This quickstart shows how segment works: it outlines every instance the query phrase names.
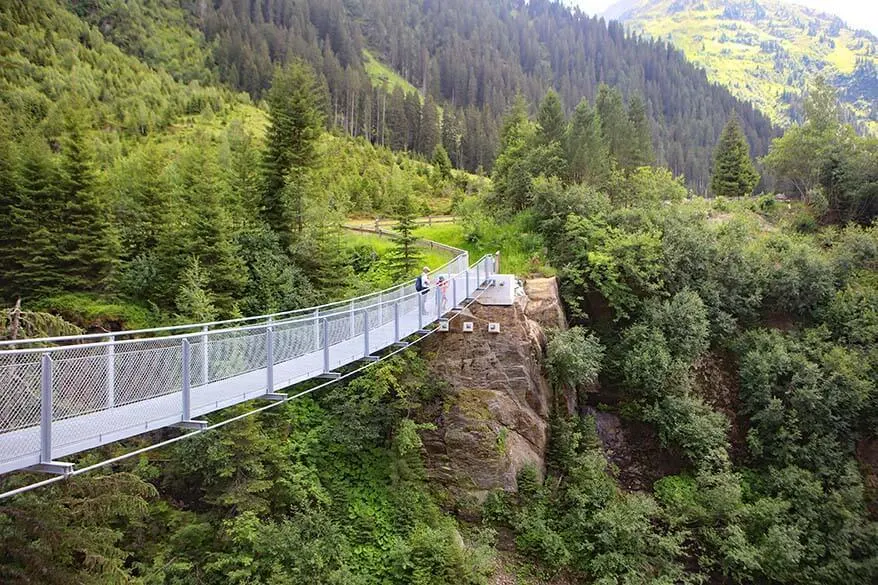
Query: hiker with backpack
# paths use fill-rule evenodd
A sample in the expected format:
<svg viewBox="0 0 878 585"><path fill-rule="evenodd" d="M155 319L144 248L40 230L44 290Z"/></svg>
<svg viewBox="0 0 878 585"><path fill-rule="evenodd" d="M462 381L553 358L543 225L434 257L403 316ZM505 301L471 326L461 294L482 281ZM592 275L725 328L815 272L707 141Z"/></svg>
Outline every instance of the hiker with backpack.
<svg viewBox="0 0 878 585"><path fill-rule="evenodd" d="M421 314L427 314L426 307L427 295L430 289L429 268L425 266L422 271L422 272L417 278L415 282L415 290L420 293L419 302Z"/></svg>

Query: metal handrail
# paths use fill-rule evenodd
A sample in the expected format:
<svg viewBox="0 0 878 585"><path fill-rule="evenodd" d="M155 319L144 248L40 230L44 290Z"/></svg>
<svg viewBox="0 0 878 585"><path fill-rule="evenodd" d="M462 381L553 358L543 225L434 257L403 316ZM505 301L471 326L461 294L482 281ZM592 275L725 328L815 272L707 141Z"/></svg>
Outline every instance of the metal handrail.
<svg viewBox="0 0 878 585"><path fill-rule="evenodd" d="M86 344L78 343L85 340L114 338L104 343L121 343L118 337L137 335L146 335L166 332L199 329L199 334L209 333L214 328L233 324L264 320L271 321L301 315L304 321L309 313L345 308L351 304L402 289L414 283L415 278L389 288L355 297L328 303L322 305L263 315L208 322L185 324L134 330L124 330L66 336L32 338L17 340L0 340L0 352L31 353L30 349L20 346L50 343L74 343L96 347L103 344L99 342ZM441 272L462 258L468 258L468 253L464 250L436 243L444 248L455 251L457 255L448 262L430 272L431 275ZM33 348L43 352L53 349L48 347ZM159 336L163 338L184 337L190 336L182 334L178 336ZM16 345L16 349L6 350L1 348ZM223 332L237 328L224 328ZM207 327L207 332L203 331Z"/></svg>

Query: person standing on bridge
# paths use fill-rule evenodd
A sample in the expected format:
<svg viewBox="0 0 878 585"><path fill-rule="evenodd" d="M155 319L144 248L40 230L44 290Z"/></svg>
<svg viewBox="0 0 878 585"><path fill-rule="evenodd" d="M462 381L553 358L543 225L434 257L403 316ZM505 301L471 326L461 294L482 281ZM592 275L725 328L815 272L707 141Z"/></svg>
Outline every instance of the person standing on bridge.
<svg viewBox="0 0 878 585"><path fill-rule="evenodd" d="M429 273L429 267L424 266L422 272L417 278L415 284L416 291L420 293L419 302L421 314L427 314L426 306L427 296L430 288Z"/></svg>

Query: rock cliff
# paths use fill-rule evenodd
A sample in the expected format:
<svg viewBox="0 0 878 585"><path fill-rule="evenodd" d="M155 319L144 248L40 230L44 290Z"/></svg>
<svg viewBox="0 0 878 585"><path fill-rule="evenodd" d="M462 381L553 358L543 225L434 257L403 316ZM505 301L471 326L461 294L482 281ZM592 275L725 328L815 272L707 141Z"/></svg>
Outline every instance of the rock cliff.
<svg viewBox="0 0 878 585"><path fill-rule="evenodd" d="M545 330L567 327L555 279L533 279L525 283L525 294L517 296L514 306L484 306L476 303L452 321L449 332L433 335L423 347L433 375L447 382L448 386L440 401L425 410L423 420L435 423L436 429L423 434L430 478L442 484L454 499L475 498L478 502L494 489L516 490L516 473L529 462L543 470L548 439L548 419L552 403L552 392L541 370L541 359L545 345ZM488 333L488 322L500 323L500 333ZM463 333L463 322L474 322L474 332ZM569 409L575 408L575 397L565 397Z"/></svg>

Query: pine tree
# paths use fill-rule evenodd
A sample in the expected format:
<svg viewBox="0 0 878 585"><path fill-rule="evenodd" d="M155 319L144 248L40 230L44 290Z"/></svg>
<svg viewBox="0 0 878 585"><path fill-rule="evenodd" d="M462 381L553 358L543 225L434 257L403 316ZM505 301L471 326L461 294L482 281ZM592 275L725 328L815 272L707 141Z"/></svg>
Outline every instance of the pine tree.
<svg viewBox="0 0 878 585"><path fill-rule="evenodd" d="M14 272L3 276L11 281L11 296L33 297L49 294L62 288L63 273L59 261L59 244L57 236L61 230L60 222L63 209L59 203L63 200L63 195L58 188L59 182L58 170L46 144L40 137L32 136L25 139L20 152L21 162L17 173L15 194L8 223L12 236L13 246L10 252L14 258Z"/></svg>
<svg viewBox="0 0 878 585"><path fill-rule="evenodd" d="M623 167L627 166L627 152L631 135L631 125L625 109L621 93L618 88L612 88L604 84L600 84L596 100L596 108L600 118L603 137L608 146L610 155Z"/></svg>
<svg viewBox="0 0 878 585"><path fill-rule="evenodd" d="M634 94L629 101L628 117L631 132L624 166L628 168L635 168L654 164L655 160L652 143L652 134L645 106L642 99Z"/></svg>
<svg viewBox="0 0 878 585"><path fill-rule="evenodd" d="M451 178L452 164L447 152L441 144L438 144L433 151L432 158L432 162L435 171L441 180L447 180Z"/></svg>
<svg viewBox="0 0 878 585"><path fill-rule="evenodd" d="M601 129L601 124L599 116L586 99L583 99L573 112L566 139L568 168L568 177L570 181L577 183L583 182L596 186L603 186L610 174L610 165L608 147L604 139Z"/></svg>
<svg viewBox="0 0 878 585"><path fill-rule="evenodd" d="M537 121L538 129L536 137L538 144L545 146L555 143L562 144L566 127L566 123L560 99L557 93L553 90L549 90L540 106L537 116Z"/></svg>
<svg viewBox="0 0 878 585"><path fill-rule="evenodd" d="M441 140L439 124L439 114L435 102L432 97L428 95L423 106L419 131L418 151L425 156L431 155Z"/></svg>
<svg viewBox="0 0 878 585"><path fill-rule="evenodd" d="M394 247L388 258L388 266L392 277L395 282L402 281L412 277L421 263L422 256L416 245L418 238L414 236L416 213L413 201L410 195L406 194L401 199L398 206L398 222L394 227L396 234L394 241Z"/></svg>
<svg viewBox="0 0 878 585"><path fill-rule="evenodd" d="M407 118L405 93L398 85L393 90L388 101L386 117L386 124L389 135L387 142L391 149L400 151L406 149L408 137L409 122Z"/></svg>
<svg viewBox="0 0 878 585"><path fill-rule="evenodd" d="M737 117L733 115L729 120L721 136L715 152L713 173L711 179L711 190L715 196L732 197L749 196L759 181L759 175L756 171L750 158L749 146L744 136Z"/></svg>
<svg viewBox="0 0 878 585"><path fill-rule="evenodd" d="M269 126L266 133L266 149L263 162L264 181L262 203L263 218L278 235L285 249L290 249L303 228L302 205L296 205L296 198L301 193L296 187L290 188L290 181L295 181L313 165L317 157L315 145L323 126L322 95L311 67L295 59L283 69L276 70L271 89L268 94L269 114Z"/></svg>
<svg viewBox="0 0 878 585"><path fill-rule="evenodd" d="M117 261L119 252L118 239L112 229L108 210L94 189L95 179L91 154L89 150L80 124L72 120L67 123L67 131L62 143L61 184L63 203L61 220L56 237L59 244L59 261L66 290L94 290L102 287Z"/></svg>

